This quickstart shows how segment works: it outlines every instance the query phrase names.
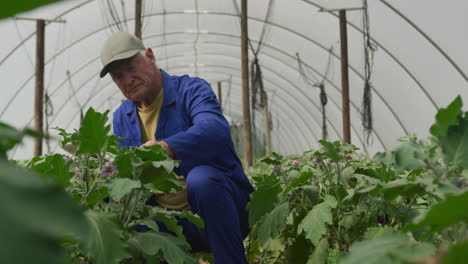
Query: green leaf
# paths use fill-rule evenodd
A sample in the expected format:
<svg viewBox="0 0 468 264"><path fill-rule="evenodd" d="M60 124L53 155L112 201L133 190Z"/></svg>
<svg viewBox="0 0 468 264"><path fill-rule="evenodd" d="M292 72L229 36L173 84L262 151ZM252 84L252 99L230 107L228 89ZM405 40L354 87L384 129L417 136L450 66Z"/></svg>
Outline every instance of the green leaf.
<svg viewBox="0 0 468 264"><path fill-rule="evenodd" d="M60 141L60 146L63 148L67 143L71 143L72 141L72 135L65 130L65 129L57 127L52 128L60 133L57 134L63 137L62 138Z"/></svg>
<svg viewBox="0 0 468 264"><path fill-rule="evenodd" d="M453 245L449 248L447 255L443 258L442 263L445 264L464 264L468 258L468 241L465 241L465 242Z"/></svg>
<svg viewBox="0 0 468 264"><path fill-rule="evenodd" d="M92 154L96 154L105 151L109 143L109 139L108 135L110 131L110 125L105 126L108 119L107 114L108 116L108 110L102 114L94 111L94 110L91 106L87 112L81 124L78 134L78 140L80 141L80 145L76 153L77 154L83 154L87 153Z"/></svg>
<svg viewBox="0 0 468 264"><path fill-rule="evenodd" d="M308 181L313 175L313 173L309 171L301 173L298 177L293 178L290 183L283 191L283 195L284 195L290 191L292 189L298 186L304 185L308 183Z"/></svg>
<svg viewBox="0 0 468 264"><path fill-rule="evenodd" d="M350 247L349 254L340 259L340 264L362 264L360 263L372 264L393 263L397 264L410 262L420 257L431 255L435 251L435 247L432 244L420 243L411 240L403 233L387 229L382 232L376 232L374 229L372 236L371 234L372 239L356 242ZM367 234L365 236L370 237Z"/></svg>
<svg viewBox="0 0 468 264"><path fill-rule="evenodd" d="M462 112L461 108L462 104L460 97L457 97L448 107L447 109L440 109L436 117L436 123L431 128L431 133L436 137L439 144L442 149L443 156L445 161L458 167L464 169L468 169L468 114Z"/></svg>
<svg viewBox="0 0 468 264"><path fill-rule="evenodd" d="M460 168L468 169L468 114L465 114L464 119L460 118L460 122L458 126L454 126L450 127L446 136L440 136L438 139L440 144L442 148L443 155L446 162L454 165Z"/></svg>
<svg viewBox="0 0 468 264"><path fill-rule="evenodd" d="M444 201L440 203L433 206L421 220L417 223L408 225L405 230L409 230L414 231L425 227L429 227L429 230L426 236L427 237L434 232L440 231L441 230L452 225L462 222L468 223L468 191L460 195L454 196L450 196Z"/></svg>
<svg viewBox="0 0 468 264"><path fill-rule="evenodd" d="M200 216L194 214L190 211L175 211L171 214L178 216L176 217L184 218L188 219L190 222L194 223L197 227L202 228L206 227L205 226L204 222L200 217Z"/></svg>
<svg viewBox="0 0 468 264"><path fill-rule="evenodd" d="M351 229L359 220L356 215L352 214L348 215L344 215L342 219L340 220L339 225L345 228L346 229Z"/></svg>
<svg viewBox="0 0 468 264"><path fill-rule="evenodd" d="M311 246L309 241L302 235L298 235L293 242L293 244L287 248L287 264L305 263L307 262L310 256L310 252Z"/></svg>
<svg viewBox="0 0 468 264"><path fill-rule="evenodd" d="M113 163L117 168L118 173L117 176L121 178L133 178L133 171L134 167L133 164L142 161L136 156L135 152L125 147L123 147L118 150L117 155L114 160Z"/></svg>
<svg viewBox="0 0 468 264"><path fill-rule="evenodd" d="M7 160L7 155L6 153L22 141L25 135L26 136L38 137L42 138L43 136L42 134L35 131L29 129L25 129L21 131L7 124L0 122L0 159ZM4 6L2 6L3 11Z"/></svg>
<svg viewBox="0 0 468 264"><path fill-rule="evenodd" d="M177 221L175 217L171 217L169 213L163 209L161 208L156 207L152 209L150 214L154 219L164 223L168 230L173 232L177 235L176 236L183 240L184 236L182 232L182 227L178 225ZM189 246L188 244L184 244L184 247L188 248Z"/></svg>
<svg viewBox="0 0 468 264"><path fill-rule="evenodd" d="M250 238L249 240L248 238L249 244L249 245L246 251L247 262L250 263L254 263L254 262L258 256L261 256L261 252L259 248L258 247L258 240L257 240ZM210 263L214 263L214 261L212 262L208 262Z"/></svg>
<svg viewBox="0 0 468 264"><path fill-rule="evenodd" d="M29 171L13 167L5 162L0 162L0 210L1 214L0 221L0 263L45 263L58 264L65 263L64 249L59 246L59 240L65 236L72 236L83 239L87 236L89 229L85 218L79 207L75 205L71 197L58 184L48 181Z"/></svg>
<svg viewBox="0 0 468 264"><path fill-rule="evenodd" d="M267 242L264 246L263 252L268 252L268 263L276 263L276 261L281 255L284 252L285 248L285 244L282 240L278 239L271 239L267 241Z"/></svg>
<svg viewBox="0 0 468 264"><path fill-rule="evenodd" d="M281 191L281 188L277 180L277 179L267 177L257 186L257 190L250 194L250 201L246 208L249 210L249 226L251 227L265 215L273 210L275 206L278 201L278 195Z"/></svg>
<svg viewBox="0 0 468 264"><path fill-rule="evenodd" d="M91 234L88 239L81 241L81 247L85 255L86 255L92 258L94 264L107 264L120 263L120 261L130 256L128 252L125 243L120 240L123 232L119 227L117 223L117 217L107 213L99 212L90 210L84 213L87 217L91 227Z"/></svg>
<svg viewBox="0 0 468 264"><path fill-rule="evenodd" d="M70 170L70 166L71 162L65 161L63 155L59 154L54 155L46 156L45 157L36 161L32 163L31 168L38 172L41 176L48 177L52 178L63 186L67 188L70 184L70 180L74 174Z"/></svg>
<svg viewBox="0 0 468 264"><path fill-rule="evenodd" d="M370 227L365 233L363 238L365 239L363 240L368 240L377 239L381 237L390 236L395 233L395 230L393 228L389 227Z"/></svg>
<svg viewBox="0 0 468 264"><path fill-rule="evenodd" d="M141 182L144 184L150 183L153 184L156 189L163 192L168 192L172 190L181 190L180 183L176 178L174 173L170 172L167 172L166 168L159 164L156 164L156 168L154 162L148 161L139 165L144 168L140 177Z"/></svg>
<svg viewBox="0 0 468 264"><path fill-rule="evenodd" d="M377 168L356 168L355 174L353 176L358 174L367 176L367 178L371 178L385 182L395 179L396 179L396 174L393 168L386 166L380 167L380 166Z"/></svg>
<svg viewBox="0 0 468 264"><path fill-rule="evenodd" d="M165 155L166 151L161 145L151 145L153 146L148 146L136 148L134 148L134 151L136 155L137 156L144 161L162 161L167 160L167 156Z"/></svg>
<svg viewBox="0 0 468 264"><path fill-rule="evenodd" d="M111 153L115 155L118 153L120 144L119 141L123 139L124 138L118 137L117 137L114 135L109 135L108 137L108 141L107 152Z"/></svg>
<svg viewBox="0 0 468 264"><path fill-rule="evenodd" d="M157 206L149 208L149 216L164 223L168 229L173 232L181 239L185 242L185 238L182 232L182 227L178 225L178 221L177 221L176 217L188 219L190 221L200 228L205 228L204 223L202 219L198 215L194 215L191 211L170 211L164 208ZM183 247L190 248L189 244L185 243Z"/></svg>
<svg viewBox="0 0 468 264"><path fill-rule="evenodd" d="M326 224L332 224L333 222L332 214L331 209L336 208L337 204L336 200L333 196L327 195L323 202L313 207L313 208L301 222L298 226L298 234L304 232L307 239L311 241L313 245L318 246L318 243L322 236L322 235L326 233Z"/></svg>
<svg viewBox="0 0 468 264"><path fill-rule="evenodd" d="M141 233L136 234L135 237L131 238L128 242L138 248L143 252L149 255L155 255L161 252L167 262L171 264L179 264L190 263L197 264L198 262L197 260L190 256L186 250L184 250L184 242L178 238L169 234L160 232L150 231L149 232Z"/></svg>
<svg viewBox="0 0 468 264"><path fill-rule="evenodd" d="M461 110L462 106L462 101L460 96L457 96L455 100L446 108L441 108L436 115L436 122L430 129L431 134L437 137L444 136L446 135L448 130L450 126L454 126L458 124L458 119L462 112Z"/></svg>
<svg viewBox="0 0 468 264"><path fill-rule="evenodd" d="M269 239L273 239L279 236L279 234L283 231L286 226L286 219L290 212L288 203L284 203L276 208L264 217L264 219L261 223L257 228L258 241L261 248Z"/></svg>
<svg viewBox="0 0 468 264"><path fill-rule="evenodd" d="M11 126L7 124L0 122L0 159L4 159L5 161L7 158L7 154L6 156L7 151L11 149L16 145L22 141L23 135L18 130Z"/></svg>
<svg viewBox="0 0 468 264"><path fill-rule="evenodd" d="M142 222L141 221L141 225L144 225L148 227L149 228L153 229L155 231L159 231L159 227L157 223L153 220L151 219L147 219L149 220L146 220Z"/></svg>
<svg viewBox="0 0 468 264"><path fill-rule="evenodd" d="M276 165L281 165L281 163L283 159L283 157L275 152L272 152L271 156L267 157L264 158L259 161L265 163L267 164Z"/></svg>
<svg viewBox="0 0 468 264"><path fill-rule="evenodd" d="M319 242L309 259L307 263L308 264L326 264L328 259L328 248L329 246L327 238L322 238Z"/></svg>
<svg viewBox="0 0 468 264"><path fill-rule="evenodd" d="M162 160L164 161L160 161L152 162L152 163L155 168L161 168L165 169L166 173L171 174L173 170L176 166L177 168L177 163L173 160Z"/></svg>
<svg viewBox="0 0 468 264"><path fill-rule="evenodd" d="M118 201L135 189L141 188L141 183L138 179L137 181L126 178L117 178L107 185L109 192L110 195L114 201Z"/></svg>
<svg viewBox="0 0 468 264"><path fill-rule="evenodd" d="M100 188L96 188L88 197L86 202L86 206L87 208L91 208L97 204L97 203L110 196L107 188L106 187L102 187Z"/></svg>
<svg viewBox="0 0 468 264"><path fill-rule="evenodd" d="M427 158L426 154L424 153L424 149L422 145L411 142L407 142L402 144L401 144L389 152L381 153L377 153L374 158L376 160L384 164L393 166L397 170L414 170L426 167L425 159Z"/></svg>
<svg viewBox="0 0 468 264"><path fill-rule="evenodd" d="M3 18L9 17L21 12L25 12L33 9L42 6L56 2L58 2L61 0L37 0L33 1L29 0L18 0L14 1L6 1L2 3L2 7L0 10L0 19Z"/></svg>
<svg viewBox="0 0 468 264"><path fill-rule="evenodd" d="M410 182L403 179L399 179L394 181L384 184L381 189L381 193L383 193L385 200L391 201L395 199L396 197L401 196L408 198L412 198L412 197L420 195L425 194L425 186L418 182Z"/></svg>
<svg viewBox="0 0 468 264"><path fill-rule="evenodd" d="M340 149L341 143L338 141L332 143L324 140L320 140L319 142L323 147L323 149L325 153L332 161L336 162L341 161L344 157L342 154Z"/></svg>
<svg viewBox="0 0 468 264"><path fill-rule="evenodd" d="M319 196L319 190L316 186L310 185L304 185L306 186L302 186L296 189L298 193L301 192L302 192L307 200L304 200L304 202L308 202L311 205L316 205L319 201L320 197Z"/></svg>
<svg viewBox="0 0 468 264"><path fill-rule="evenodd" d="M164 208L156 206L157 207L151 207L150 210L150 216L155 216L159 214L162 214L174 217L186 218L187 219L193 223L198 227L200 228L204 228L205 226L203 221L199 216L194 214L190 211L170 211Z"/></svg>

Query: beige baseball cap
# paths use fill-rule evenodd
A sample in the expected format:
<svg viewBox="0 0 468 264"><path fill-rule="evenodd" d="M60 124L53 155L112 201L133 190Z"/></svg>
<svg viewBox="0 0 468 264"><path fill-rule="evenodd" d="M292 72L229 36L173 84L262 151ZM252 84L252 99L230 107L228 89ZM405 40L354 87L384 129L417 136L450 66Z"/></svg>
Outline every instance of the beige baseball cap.
<svg viewBox="0 0 468 264"><path fill-rule="evenodd" d="M103 67L100 73L101 78L105 76L108 72L107 66L112 62L132 57L142 50L145 50L142 40L129 33L125 32L117 32L108 38L104 44L101 50L100 56Z"/></svg>

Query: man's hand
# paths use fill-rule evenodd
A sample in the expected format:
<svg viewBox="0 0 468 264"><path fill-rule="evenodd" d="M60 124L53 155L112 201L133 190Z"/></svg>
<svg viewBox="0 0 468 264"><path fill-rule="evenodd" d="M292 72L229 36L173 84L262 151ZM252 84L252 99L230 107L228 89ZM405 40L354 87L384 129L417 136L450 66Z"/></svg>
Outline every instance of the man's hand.
<svg viewBox="0 0 468 264"><path fill-rule="evenodd" d="M152 141L148 141L141 145L144 146L160 145L165 149L166 149L168 157L172 159L175 159L175 154L170 146L164 141L154 141L150 140Z"/></svg>

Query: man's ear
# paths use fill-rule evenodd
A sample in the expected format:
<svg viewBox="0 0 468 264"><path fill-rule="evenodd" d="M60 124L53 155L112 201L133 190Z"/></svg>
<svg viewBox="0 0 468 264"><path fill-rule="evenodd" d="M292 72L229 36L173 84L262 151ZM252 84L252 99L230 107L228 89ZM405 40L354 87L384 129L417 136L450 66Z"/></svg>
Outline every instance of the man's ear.
<svg viewBox="0 0 468 264"><path fill-rule="evenodd" d="M155 57L153 52L151 48L147 48L145 52L145 56L153 63L155 63Z"/></svg>

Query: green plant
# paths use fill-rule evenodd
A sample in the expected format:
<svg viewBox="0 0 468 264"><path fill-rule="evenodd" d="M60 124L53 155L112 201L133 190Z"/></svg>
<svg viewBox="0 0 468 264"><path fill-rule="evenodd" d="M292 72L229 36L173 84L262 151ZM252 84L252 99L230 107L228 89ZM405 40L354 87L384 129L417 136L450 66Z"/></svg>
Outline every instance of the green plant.
<svg viewBox="0 0 468 264"><path fill-rule="evenodd" d="M84 213L84 218L91 229L90 235L82 238L71 239L64 242L70 256L76 263L80 262L109 264L113 263L166 260L170 263L194 263L198 262L189 253L190 247L182 233L181 227L177 225L177 218L187 218L201 228L204 224L202 220L188 211L169 211L158 206L154 207L146 205L146 201L156 192L167 192L181 189L180 184L172 171L179 163L166 157L165 151L161 146L118 148L118 138L109 134L110 126L106 124L108 112L98 113L90 108L83 119L80 129L68 134L64 129L58 129L63 139L60 144L73 154L69 156L60 154L46 155L24 162L24 166L33 169L46 180L52 180L62 186L71 196ZM160 232L156 220L163 224L176 235Z"/></svg>
<svg viewBox="0 0 468 264"><path fill-rule="evenodd" d="M334 142L320 141L322 149L306 152L301 156L284 157L275 153L262 160L263 165L251 171L251 177L256 187L256 192L252 193L249 205L252 235L246 243L251 255L249 259L262 263L359 263L365 259L367 263L406 263L434 253L436 248L445 244L458 243L452 255L461 253L460 248L468 238L467 223L468 219L466 167L468 158L465 146L468 142L468 114L461 112L461 99L457 98L447 109L441 109L436 118L436 124L430 129L433 136L427 140L420 140L413 136L402 138L402 143L394 149L385 153L378 153L373 160L358 153L355 146Z"/></svg>

